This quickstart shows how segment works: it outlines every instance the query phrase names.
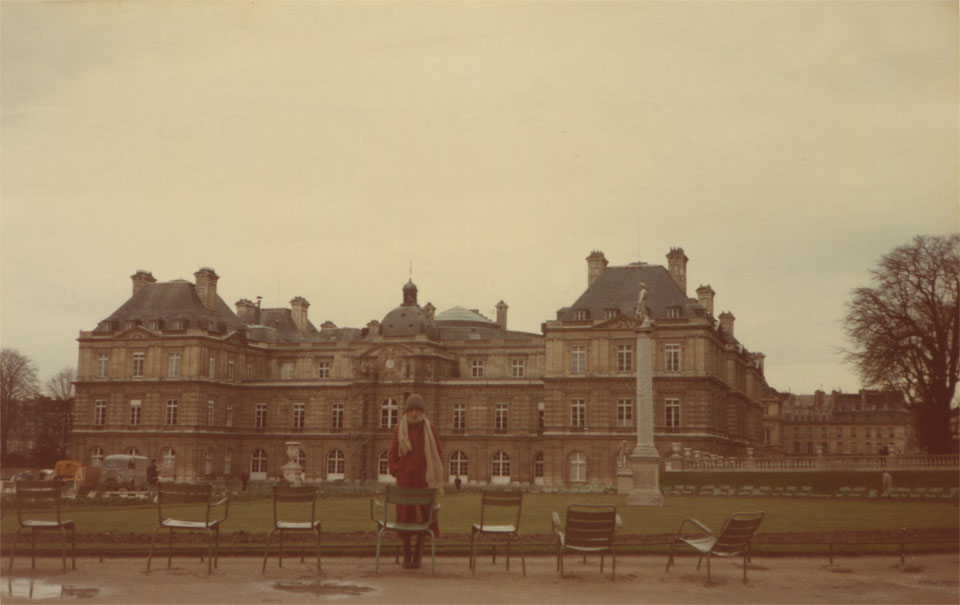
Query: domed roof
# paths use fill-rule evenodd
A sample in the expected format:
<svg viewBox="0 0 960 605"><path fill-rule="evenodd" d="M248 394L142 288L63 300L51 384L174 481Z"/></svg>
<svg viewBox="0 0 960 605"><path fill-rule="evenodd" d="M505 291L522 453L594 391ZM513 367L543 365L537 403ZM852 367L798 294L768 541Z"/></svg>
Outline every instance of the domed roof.
<svg viewBox="0 0 960 605"><path fill-rule="evenodd" d="M435 339L438 335L437 327L434 321L417 303L417 286L410 280L403 287L403 303L389 312L383 319L380 325L380 335L388 337L409 337L423 334Z"/></svg>
<svg viewBox="0 0 960 605"><path fill-rule="evenodd" d="M435 316L436 322L446 326L471 327L498 328L497 324L475 311L469 310L461 306L455 306L440 313Z"/></svg>

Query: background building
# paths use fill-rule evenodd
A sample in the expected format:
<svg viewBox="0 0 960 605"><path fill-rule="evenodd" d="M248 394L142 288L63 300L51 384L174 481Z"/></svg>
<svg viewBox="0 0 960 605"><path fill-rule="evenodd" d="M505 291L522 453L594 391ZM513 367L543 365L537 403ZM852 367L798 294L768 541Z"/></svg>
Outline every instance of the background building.
<svg viewBox="0 0 960 605"><path fill-rule="evenodd" d="M459 306L438 313L431 303L421 306L412 280L403 286L400 304L363 328L341 328L327 321L317 329L308 317L309 301L295 296L287 308L265 309L243 298L231 310L217 294L218 274L208 267L194 273L195 281L159 282L146 270L132 275L132 296L93 330L80 332L76 414L71 446L74 457L95 462L112 453L137 453L158 459L164 475L183 481L238 474L247 466L254 480L279 475L286 458L286 441L300 442L300 462L309 481L389 481L385 453L406 396L413 391L425 396L428 415L440 431L450 474L468 482L567 485L583 483L615 485L617 451L621 442L635 443L637 312L640 305L652 320L656 445L662 454L684 447L716 456L741 456L763 444L762 414L777 393L764 382L762 354L749 352L735 337L733 313L714 314L714 289L701 285L693 299L687 295L685 253L679 247L669 251L667 267L642 263L611 267L600 251L587 256L587 290L543 325L541 334L508 330L508 304L499 301L494 320Z"/></svg>

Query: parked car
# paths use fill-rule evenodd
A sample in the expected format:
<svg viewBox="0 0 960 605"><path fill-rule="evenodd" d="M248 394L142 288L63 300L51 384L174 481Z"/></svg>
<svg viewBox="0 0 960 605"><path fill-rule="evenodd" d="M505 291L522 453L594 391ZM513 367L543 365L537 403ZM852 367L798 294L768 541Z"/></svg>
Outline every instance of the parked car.
<svg viewBox="0 0 960 605"><path fill-rule="evenodd" d="M147 467L149 462L147 456L117 455L107 455L103 461L99 484L102 489L115 490L120 488L135 489L145 489L147 485Z"/></svg>
<svg viewBox="0 0 960 605"><path fill-rule="evenodd" d="M78 469L82 466L82 462L77 460L60 460L55 463L53 471L53 478L62 481L71 481L73 480Z"/></svg>

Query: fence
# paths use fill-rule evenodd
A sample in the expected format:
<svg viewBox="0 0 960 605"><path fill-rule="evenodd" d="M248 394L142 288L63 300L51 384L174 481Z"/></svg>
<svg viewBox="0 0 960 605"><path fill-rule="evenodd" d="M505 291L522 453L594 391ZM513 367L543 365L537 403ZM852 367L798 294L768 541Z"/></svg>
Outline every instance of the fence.
<svg viewBox="0 0 960 605"><path fill-rule="evenodd" d="M666 469L674 471L737 471L826 471L907 470L960 470L960 457L956 455L912 455L890 456L818 456L779 458L710 458L674 455L665 459Z"/></svg>

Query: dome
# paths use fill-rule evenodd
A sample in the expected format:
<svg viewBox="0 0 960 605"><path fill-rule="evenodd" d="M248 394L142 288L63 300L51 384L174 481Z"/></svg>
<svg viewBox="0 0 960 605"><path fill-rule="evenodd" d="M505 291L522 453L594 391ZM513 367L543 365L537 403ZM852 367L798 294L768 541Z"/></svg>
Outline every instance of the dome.
<svg viewBox="0 0 960 605"><path fill-rule="evenodd" d="M435 318L438 323L445 326L457 327L499 328L497 324L475 311L467 309L461 306L456 306L437 314Z"/></svg>
<svg viewBox="0 0 960 605"><path fill-rule="evenodd" d="M439 335L434 320L417 303L417 286L410 280L403 287L403 303L386 314L380 325L380 335L388 337L410 337L425 333L428 337L435 338Z"/></svg>

